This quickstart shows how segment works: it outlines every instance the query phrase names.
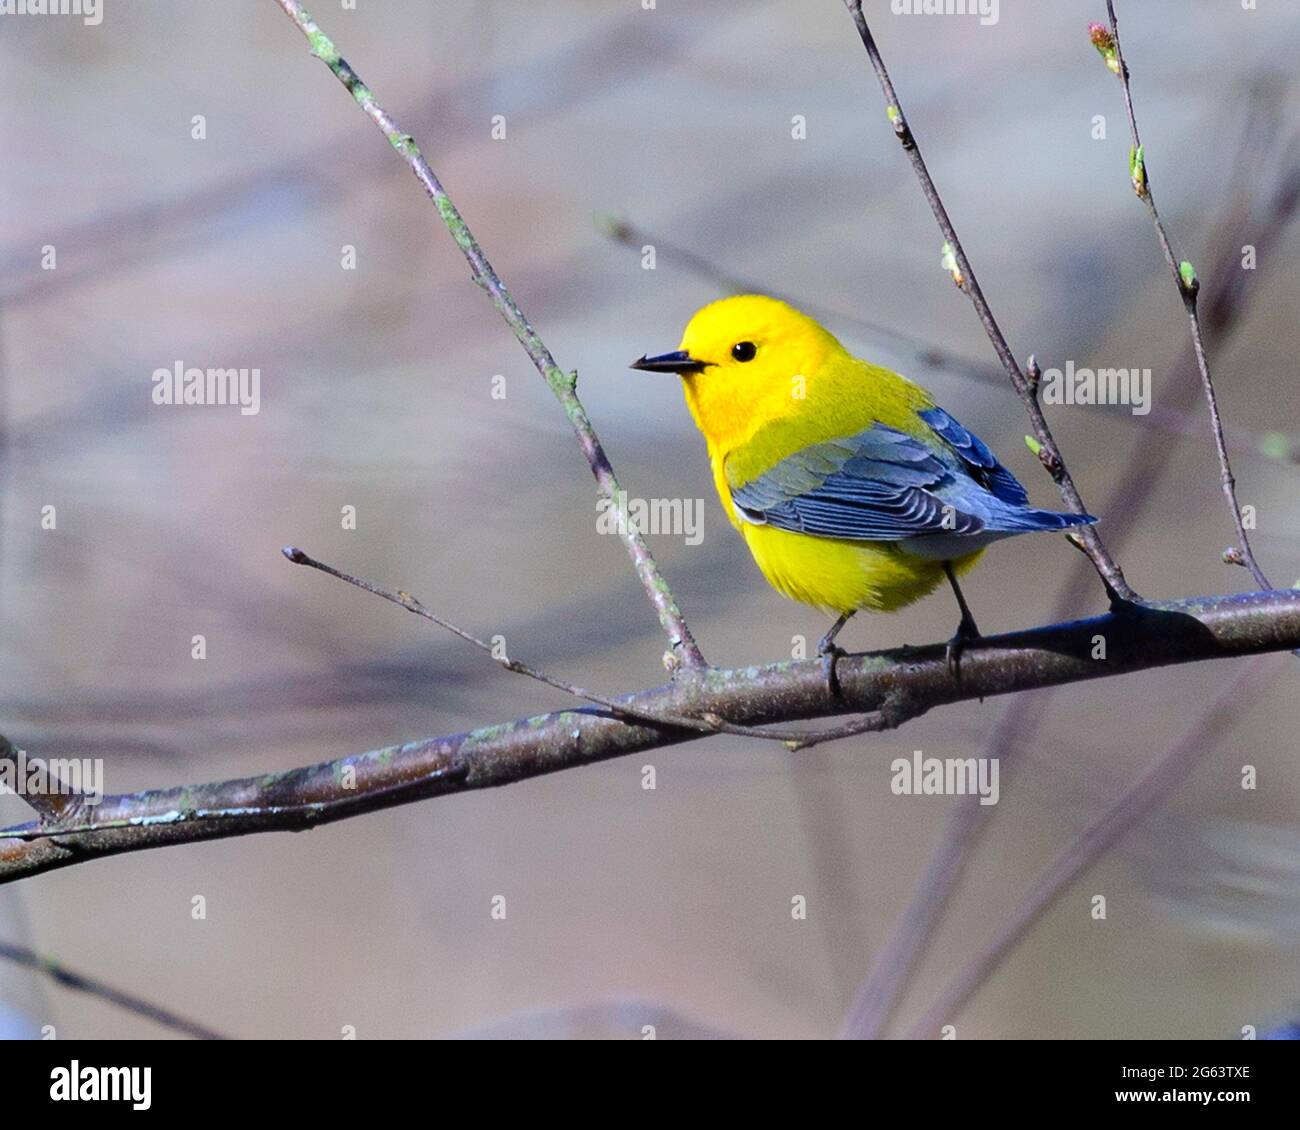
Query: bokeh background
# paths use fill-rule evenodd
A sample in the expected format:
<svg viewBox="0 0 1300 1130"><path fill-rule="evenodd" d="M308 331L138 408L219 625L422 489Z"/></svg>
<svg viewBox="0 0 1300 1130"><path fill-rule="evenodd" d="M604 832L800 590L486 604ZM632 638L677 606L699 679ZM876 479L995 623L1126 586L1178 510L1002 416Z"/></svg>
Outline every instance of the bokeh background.
<svg viewBox="0 0 1300 1130"><path fill-rule="evenodd" d="M414 179L270 0L106 0L100 27L70 17L0 16L0 400L3 406L0 729L35 755L105 757L111 792L274 770L567 705L414 617L280 558L285 543L396 588L550 672L611 693L662 682L662 637L617 538L597 534L594 486L559 410L469 273ZM320 829L132 854L0 889L0 934L237 1036L587 1035L830 1036L911 893L957 802L890 793L893 757L974 755L1020 698L945 708L889 733L791 755L770 744L724 737L474 795L444 798ZM1000 453L1043 506L1058 500L1024 443L1025 421L967 301L940 269L940 238L888 124L861 45L839 1L524 0L320 0L315 15L377 95L424 148L509 286L579 387L624 484L635 497L705 499L701 544L662 534L650 542L709 658L727 666L784 658L827 625L767 589L723 516L675 380L628 372L633 356L673 348L687 316L738 278L816 309L849 346L915 376ZM1064 406L1050 417L1080 487L1140 592L1169 597L1250 588L1248 574L1219 560L1232 535L1201 402L1185 393L1186 325L1147 216L1129 187L1121 90L1086 38L1101 2L1002 0L998 20L892 15L885 0L867 0L868 15L968 253L1015 349L1050 364L1150 367L1167 415ZM1160 808L1074 884L955 1021L961 1037L1228 1037L1286 1016L1300 995L1300 777L1295 660L1276 656L1242 694L1234 724ZM1285 213L1300 121L1300 8L1232 0L1119 2L1151 180L1175 237L1207 285L1249 290L1214 355L1243 501L1257 508L1259 559L1279 586L1298 575L1295 358L1300 236ZM1233 671L1219 662L1057 690L1032 738L1004 750L1003 796L896 1020L909 1021L1009 916L1039 872L1176 738ZM966 589L986 633L1049 619L1080 562L1061 538L998 545ZM165 1034L150 1022L11 967L0 967L7 1032L124 1038ZM176 363L261 368L261 411L153 405L151 372ZM941 594L895 617L859 618L843 636L854 650L947 639L955 612ZM1087 585L1068 612L1098 613L1103 593ZM1257 244L1258 270L1247 278L1235 247ZM1258 766L1260 788L1240 788L1242 765ZM0 818L25 820L23 804L5 797ZM1092 895L1107 895L1108 920L1090 919ZM1133 451L1160 455L1148 482ZM936 367L910 339L955 359Z"/></svg>

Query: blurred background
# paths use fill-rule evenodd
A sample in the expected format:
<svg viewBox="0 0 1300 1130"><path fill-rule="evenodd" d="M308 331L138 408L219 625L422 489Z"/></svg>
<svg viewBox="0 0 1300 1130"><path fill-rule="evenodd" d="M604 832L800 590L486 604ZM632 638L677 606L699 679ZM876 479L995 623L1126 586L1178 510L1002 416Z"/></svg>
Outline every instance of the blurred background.
<svg viewBox="0 0 1300 1130"><path fill-rule="evenodd" d="M396 589L553 674L610 694L661 683L663 640L618 538L597 533L594 486L560 411L484 296L413 178L271 0L105 2L98 27L71 16L3 16L0 250L0 730L35 756L104 757L113 793L269 771L569 705L426 623L279 556L286 543ZM901 1031L1010 916L1037 875L1180 735L1234 670L1218 662L938 710L901 729L791 755L774 744L722 737L486 792L430 801L296 835L255 837L121 856L0 888L0 935L239 1037L523 1035L816 1037L834 1035L960 802L890 793L895 756L978 756L1006 711L1042 715L1001 756L1003 793L890 1030ZM1059 499L1022 440L1027 424L969 304L940 268L940 236L889 126L861 44L839 1L663 0L359 0L354 10L319 0L313 14L438 171L503 278L578 386L624 485L635 498L704 499L700 544L661 534L650 542L710 661L729 666L784 659L828 625L769 590L723 516L676 381L627 371L633 357L673 348L692 310L741 283L786 296L815 312L853 349L914 376L997 450L1042 506ZM865 10L972 263L1014 349L1050 365L1150 367L1157 412L1058 406L1049 417L1083 495L1139 592L1166 598L1251 588L1249 574L1220 560L1233 535L1198 387L1188 380L1186 323L1146 213L1129 188L1122 91L1087 40L1103 2L1002 0L994 26L967 16L904 16L870 0ZM1244 689L1233 724L1161 806L1072 886L954 1021L961 1037L1229 1037L1286 1017L1300 996L1300 774L1295 660L1277 656ZM1300 233L1290 222L1300 151L1300 9L1223 0L1119 0L1150 180L1175 240L1200 271L1242 501L1256 508L1255 552L1277 586L1299 574L1296 360ZM1062 538L997 545L964 587L987 633L1104 610L1103 593ZM4 1030L102 1038L167 1034L147 1019L0 965ZM151 373L176 365L261 369L261 411L154 405ZM840 640L854 650L947 639L956 611L942 594L893 617L858 617ZM2 797L0 819L27 819L19 799Z"/></svg>

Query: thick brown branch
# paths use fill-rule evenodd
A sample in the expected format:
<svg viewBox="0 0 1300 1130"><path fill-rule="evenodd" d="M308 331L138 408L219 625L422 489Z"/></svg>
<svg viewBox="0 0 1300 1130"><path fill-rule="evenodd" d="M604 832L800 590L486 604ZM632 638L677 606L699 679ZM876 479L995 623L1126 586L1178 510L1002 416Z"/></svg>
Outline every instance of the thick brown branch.
<svg viewBox="0 0 1300 1130"><path fill-rule="evenodd" d="M1125 609L1104 616L983 639L963 652L959 678L951 674L943 644L844 658L837 667L840 695L830 696L820 660L798 661L732 671L712 669L618 700L643 713L717 716L735 724L754 725L880 711L886 720L915 716L936 706L1200 660L1293 649L1300 645L1300 590L1199 598ZM699 738L698 731L631 721L591 708L562 711L456 735L410 743L265 776L106 797L81 823L57 826L36 824L8 830L0 838L0 883L107 855L267 831L298 830L429 797L505 784ZM1105 640L1105 659L1093 659L1099 637Z"/></svg>

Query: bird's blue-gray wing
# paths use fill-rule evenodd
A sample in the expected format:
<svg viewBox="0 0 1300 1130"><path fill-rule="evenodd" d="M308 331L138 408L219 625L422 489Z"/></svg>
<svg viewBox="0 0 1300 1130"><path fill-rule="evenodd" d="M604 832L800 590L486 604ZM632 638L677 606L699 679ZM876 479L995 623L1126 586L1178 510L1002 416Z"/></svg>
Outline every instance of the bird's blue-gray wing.
<svg viewBox="0 0 1300 1130"><path fill-rule="evenodd" d="M858 434L810 446L795 453L746 483L729 483L733 504L744 521L817 536L866 541L898 541L933 535L1000 535L1062 528L1094 521L1086 515L1061 514L1029 507L1024 490L981 441L938 408L922 414L942 443L931 444L880 423Z"/></svg>
<svg viewBox="0 0 1300 1130"><path fill-rule="evenodd" d="M973 534L985 528L983 519L940 495L956 484L958 472L946 464L940 453L904 433L880 424L856 435L809 446L784 459L751 482L731 485L732 502L746 521L819 536L858 540L895 541L930 533Z"/></svg>

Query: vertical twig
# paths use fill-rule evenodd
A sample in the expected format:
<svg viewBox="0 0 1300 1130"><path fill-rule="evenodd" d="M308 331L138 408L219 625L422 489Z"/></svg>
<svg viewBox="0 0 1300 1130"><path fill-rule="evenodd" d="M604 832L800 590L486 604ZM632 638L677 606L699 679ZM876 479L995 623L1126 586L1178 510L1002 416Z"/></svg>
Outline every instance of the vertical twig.
<svg viewBox="0 0 1300 1130"><path fill-rule="evenodd" d="M404 159L434 203L443 222L470 265L474 281L484 289L556 397L567 416L603 496L613 502L622 489L576 390L577 373L562 370L492 267L467 224L411 136L400 129L298 0L275 0L310 42L312 53L326 64ZM638 530L630 523L621 523L619 531L639 577L673 649L675 665L702 669L706 664L669 587Z"/></svg>
<svg viewBox="0 0 1300 1130"><path fill-rule="evenodd" d="M956 264L958 285L970 298L981 323L1028 414L1040 451L1038 455L1053 477L1068 508L1075 513L1086 513L1085 507L1048 426L1038 400L1037 389L1021 369L986 300L908 124L896 92L862 10L862 0L845 0L884 94L887 115L910 162ZM1112 600L1133 601L1139 599L1093 526L1079 528L1072 534L1093 563Z"/></svg>
<svg viewBox="0 0 1300 1130"><path fill-rule="evenodd" d="M1220 412L1206 354L1198 308L1199 281L1190 261L1182 260L1175 254L1152 193L1132 100L1129 71L1123 54L1113 0L1106 0L1117 73L1122 85L1125 108L1131 135L1130 170L1135 193L1144 201L1150 212L1165 260L1177 287L1189 320L1193 348L1209 413L1220 469L1221 488L1231 511L1239 542L1238 553L1229 558L1247 567L1260 588L1267 589L1272 587L1256 560L1248 538L1239 504Z"/></svg>
<svg viewBox="0 0 1300 1130"><path fill-rule="evenodd" d="M883 1031L908 985L911 974L923 958L991 811L978 803L960 803L950 820L908 904L874 962L845 1019L841 1034L847 1038L877 1038ZM1136 444L1103 509L1121 549L1132 527L1130 519L1141 510L1160 475L1172 445ZM1012 754L1031 743L1053 692L1047 690L1008 707L989 735L982 756L1003 758L1003 790L1005 795ZM1212 334L1229 335L1243 316L1250 291L1246 286L1227 287L1225 270L1215 270L1206 289L1207 309L1217 311L1209 323ZM1226 265L1241 244L1253 197L1248 195L1242 202L1232 198L1211 242L1224 250L1217 258ZM1288 188L1294 173L1287 169L1277 187L1244 183L1240 186L1270 199L1266 228L1277 235L1291 217L1295 205ZM1064 618L1085 597L1092 572L1081 559L1056 600L1052 619ZM1175 383L1166 389L1165 399L1179 399L1185 385L1194 392L1195 363L1188 349L1175 364ZM1271 131L1254 131L1233 168L1253 167L1274 140Z"/></svg>
<svg viewBox="0 0 1300 1130"><path fill-rule="evenodd" d="M962 877L964 866L991 812L981 805L961 803L951 817L909 901L879 953L845 1017L841 1033L844 1038L874 1039L882 1033L907 987L912 972L920 963ZM1164 459L1172 447L1141 442L1136 445L1116 488L1102 510L1121 545L1129 528L1124 517L1138 513L1161 472L1151 461ZM1008 707L988 736L983 755L1006 757L1032 740L1051 696L1050 690ZM1226 335L1241 318L1248 292L1245 287L1212 289L1225 275L1215 270L1206 296L1209 309L1216 312L1209 325ZM1242 180L1241 189L1269 194L1268 227L1275 231L1290 220L1294 207L1293 173L1287 171L1274 191ZM1249 203L1228 206L1215 242L1223 247L1222 261L1226 263L1240 244ZM1052 618L1063 618L1087 595L1087 567L1074 571L1057 600ZM1273 139L1272 131L1251 131L1233 168L1240 169L1254 164ZM1190 352L1178 362L1175 373L1195 380L1195 364ZM1180 379L1165 398L1174 399L1185 382Z"/></svg>

